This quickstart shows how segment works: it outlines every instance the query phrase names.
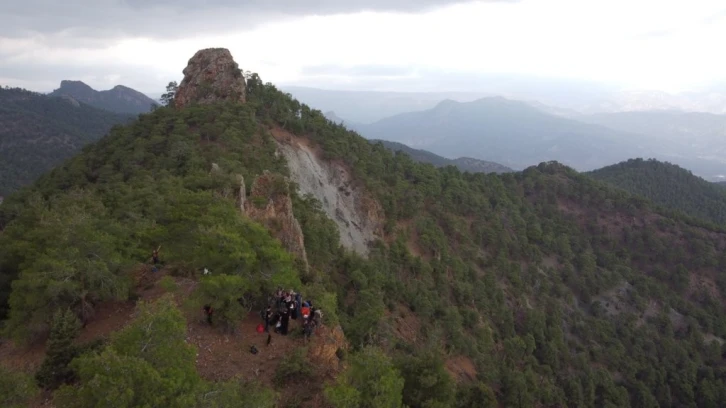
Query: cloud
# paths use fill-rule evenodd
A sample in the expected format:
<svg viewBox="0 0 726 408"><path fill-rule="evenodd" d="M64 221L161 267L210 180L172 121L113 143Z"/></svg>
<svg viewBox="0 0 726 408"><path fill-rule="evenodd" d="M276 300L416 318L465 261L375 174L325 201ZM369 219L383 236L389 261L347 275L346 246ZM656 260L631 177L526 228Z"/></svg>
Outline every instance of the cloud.
<svg viewBox="0 0 726 408"><path fill-rule="evenodd" d="M20 0L3 6L3 23L0 27L0 37L12 38L25 37L29 35L57 36L96 39L139 37L167 39L175 39L200 34L218 34L230 30L238 31L252 28L263 23L293 17L339 14L372 11L413 13L424 12L435 8L470 2L475 0L317 0L311 1L289 0L122 0ZM485 0L489 2L511 2L517 0Z"/></svg>
<svg viewBox="0 0 726 408"><path fill-rule="evenodd" d="M416 72L412 67L406 66L384 65L363 65L345 66L330 64L322 64L324 65L305 66L301 68L300 73L305 76L345 76L368 77L403 77L412 75Z"/></svg>
<svg viewBox="0 0 726 408"><path fill-rule="evenodd" d="M120 62L112 63L106 62L109 58L81 58L74 60L70 59L65 61L37 61L29 64L25 59L10 60L0 57L0 85L18 86L41 92L49 92L59 87L60 81L65 79L80 80L98 90L109 89L118 84L130 85L137 90L148 93L160 93L163 89L163 85L176 77L155 70L151 67Z"/></svg>

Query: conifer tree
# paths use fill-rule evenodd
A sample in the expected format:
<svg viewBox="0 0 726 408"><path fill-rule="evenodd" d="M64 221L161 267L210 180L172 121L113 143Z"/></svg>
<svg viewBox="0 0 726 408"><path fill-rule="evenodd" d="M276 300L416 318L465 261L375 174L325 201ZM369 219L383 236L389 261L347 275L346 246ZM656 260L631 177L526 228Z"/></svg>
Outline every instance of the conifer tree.
<svg viewBox="0 0 726 408"><path fill-rule="evenodd" d="M54 389L64 383L70 382L74 376L74 371L69 365L77 353L77 349L74 345L73 342L79 333L81 326L80 322L73 312L69 309L63 309L56 312L53 319L50 335L48 342L46 357L36 375L36 380L41 387L48 389Z"/></svg>

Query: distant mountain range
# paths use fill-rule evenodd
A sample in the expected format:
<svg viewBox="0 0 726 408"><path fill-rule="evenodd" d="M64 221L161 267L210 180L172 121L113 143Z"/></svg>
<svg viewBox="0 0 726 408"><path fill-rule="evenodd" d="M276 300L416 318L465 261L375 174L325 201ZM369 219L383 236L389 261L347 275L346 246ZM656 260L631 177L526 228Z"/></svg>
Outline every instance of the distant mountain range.
<svg viewBox="0 0 726 408"><path fill-rule="evenodd" d="M422 149L449 159L462 156L499 163L510 168L522 168L545 161L556 160L582 171L591 170L636 157L651 157L687 168L706 180L719 180L726 176L726 116L707 113L672 111L624 112L591 114L587 115L570 110L550 107L539 103L515 101L500 97L488 97L469 102L443 101L431 109L395 115L370 124L357 123L333 112L325 114L338 123L342 122L365 137L402 143L414 149Z"/></svg>
<svg viewBox="0 0 726 408"><path fill-rule="evenodd" d="M282 88L300 101L324 112L333 111L345 119L346 124L355 123L371 123L381 119L398 114L421 110L430 109L443 100L448 99L460 101L473 101L493 94L480 92L476 93L458 92L390 92L329 90L292 86Z"/></svg>
<svg viewBox="0 0 726 408"><path fill-rule="evenodd" d="M128 123L135 115L115 113L93 107L66 96L59 98L15 88L0 88L0 196L5 195L33 181L39 176L73 155L88 143L98 140L110 130L114 124Z"/></svg>
<svg viewBox="0 0 726 408"><path fill-rule="evenodd" d="M592 177L609 183L629 192L646 198L661 206L673 210L680 211L690 216L721 225L726 224L726 191L717 184L709 182L676 165L655 160L633 159L613 165L588 173Z"/></svg>
<svg viewBox="0 0 726 408"><path fill-rule="evenodd" d="M601 125L617 130L641 135L639 141L645 145L650 146L659 159L676 163L710 179L726 176L726 115L696 112L662 111L605 113L579 116L578 120Z"/></svg>
<svg viewBox="0 0 726 408"><path fill-rule="evenodd" d="M387 148L395 152L400 151L407 154L414 160L419 162L431 164L437 167L454 166L460 170L475 173L479 172L488 173L497 173L512 172L515 170L497 163L466 157L462 157L455 159L449 159L425 150L411 148L411 147L401 143L384 140L370 140L371 143L381 143ZM350 124L335 114L335 112L330 111L323 114L326 118L337 124L342 124L351 129L361 126L360 124Z"/></svg>
<svg viewBox="0 0 726 408"><path fill-rule="evenodd" d="M367 124L402 113L431 109L443 100L449 99L459 102L469 102L486 97L497 96L526 102L546 112L572 118L581 115L634 111L669 110L726 114L726 87L714 85L708 90L675 94L658 91L639 90L635 91L623 90L616 86L580 81L557 80L542 78L526 78L508 75L486 75L478 78L460 78L462 87L455 84L428 84L428 88L449 89L477 89L477 91L459 92L403 92L335 90L296 86L283 86L282 89L313 108L323 111L334 111L347 120Z"/></svg>
<svg viewBox="0 0 726 408"><path fill-rule="evenodd" d="M381 139L402 143L416 149L424 149L445 157L467 157L496 162L508 167L521 168L547 161L555 160L581 170L590 170L634 157L648 156L649 150L632 141L638 138L631 134L597 125L580 122L544 112L524 102L510 100L500 97L492 97L464 103L447 100L428 110L399 114L368 125L350 125L353 129L369 139Z"/></svg>
<svg viewBox="0 0 726 408"><path fill-rule="evenodd" d="M135 90L122 85L118 85L109 90L99 91L95 90L86 84L80 81L62 80L59 88L50 93L49 96L67 96L94 107L118 113L137 114L146 113L152 110L152 106L160 104L147 96Z"/></svg>
<svg viewBox="0 0 726 408"><path fill-rule="evenodd" d="M501 173L512 172L515 170L497 163L465 157L461 157L456 159L448 159L425 150L415 149L400 143L382 140L371 140L372 143L380 142L388 149L394 151L400 151L407 154L414 160L419 162L432 164L437 167L454 166L460 170L475 173Z"/></svg>

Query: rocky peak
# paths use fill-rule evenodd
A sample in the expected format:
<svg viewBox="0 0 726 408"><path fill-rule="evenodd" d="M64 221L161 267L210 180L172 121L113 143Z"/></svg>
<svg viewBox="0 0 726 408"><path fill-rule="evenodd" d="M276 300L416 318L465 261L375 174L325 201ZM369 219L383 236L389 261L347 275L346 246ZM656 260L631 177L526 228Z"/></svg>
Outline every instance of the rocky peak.
<svg viewBox="0 0 726 408"><path fill-rule="evenodd" d="M68 95L80 97L89 97L93 96L97 92L85 83L81 81L71 80L62 80L58 89L53 92L62 95Z"/></svg>
<svg viewBox="0 0 726 408"><path fill-rule="evenodd" d="M227 48L209 48L200 50L189 60L187 67L183 70L184 78L178 87L175 97L175 107L180 108L195 103L206 104L221 101L245 101L246 87L245 81L241 71Z"/></svg>

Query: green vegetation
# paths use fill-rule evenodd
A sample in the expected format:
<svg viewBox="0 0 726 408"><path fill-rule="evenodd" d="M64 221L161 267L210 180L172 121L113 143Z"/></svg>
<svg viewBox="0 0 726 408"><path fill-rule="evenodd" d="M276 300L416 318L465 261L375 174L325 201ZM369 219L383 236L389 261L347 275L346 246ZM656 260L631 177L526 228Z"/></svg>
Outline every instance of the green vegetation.
<svg viewBox="0 0 726 408"><path fill-rule="evenodd" d="M328 400L337 408L396 408L401 407L404 381L388 357L379 349L372 347L366 347L350 359L350 367L340 378L337 384L326 389L325 394Z"/></svg>
<svg viewBox="0 0 726 408"><path fill-rule="evenodd" d="M726 294L726 278L708 271L726 267L726 237L720 229L659 210L648 203L556 163L545 163L516 174L463 174L452 168L437 169L370 143L279 92L273 87L252 81L253 105L267 107L265 116L294 132L308 135L321 146L326 157L344 160L384 207L387 218L386 229L397 237L389 246L377 245L367 262L351 255L338 256L330 288L338 291L339 311L346 336L358 351L376 345L395 357L400 353L422 353L421 344L444 344L445 354L468 356L478 370L478 383L459 386L457 403L492 404L491 397L508 406L643 406L648 400L679 405L726 403L726 393L719 391L703 397L698 390L722 389L726 376L721 365L721 341L726 337L726 315L720 305ZM395 335L393 314L400 305L412 310L420 326L417 342ZM340 392L341 398L356 407L354 392ZM704 279L703 285L689 285L691 279ZM412 256L411 247L417 247L420 257Z"/></svg>
<svg viewBox="0 0 726 408"><path fill-rule="evenodd" d="M312 366L306 357L306 350L302 348L298 348L288 355L283 358L280 362L275 373L274 378L275 383L279 386L284 386L291 382L302 379L310 380L310 377L314 374Z"/></svg>
<svg viewBox="0 0 726 408"><path fill-rule="evenodd" d="M11 371L0 364L0 406L8 408L26 408L28 400L36 396L39 391L32 376L26 373Z"/></svg>
<svg viewBox="0 0 726 408"><path fill-rule="evenodd" d="M273 407L276 396L272 391L253 384L248 384L232 381L221 383L206 383L198 375L195 368L196 349L186 342L186 321L168 295L152 303L139 303L136 317L132 324L115 334L108 345L103 350L86 353L72 362L71 367L79 373L80 381L74 386L63 385L54 396L57 407L80 407L103 406L122 407L159 406L196 408L209 407L246 406L253 401L258 407Z"/></svg>
<svg viewBox="0 0 726 408"><path fill-rule="evenodd" d="M660 162L654 159L645 160L641 159L633 159L588 173L595 178L612 184L633 194L642 196L651 200L659 205L714 224L726 225L726 192L718 185L702 179L694 175L689 171L673 164Z"/></svg>
<svg viewBox="0 0 726 408"><path fill-rule="evenodd" d="M36 379L39 385L45 388L54 389L58 387L62 384L73 380L75 374L69 365L74 358L79 354L73 342L79 333L81 328L81 323L73 313L68 309L62 309L57 311L52 322L50 335L47 344L46 356L44 361L36 375Z"/></svg>
<svg viewBox="0 0 726 408"><path fill-rule="evenodd" d="M132 115L112 113L65 99L51 97L17 88L0 88L0 196L6 195L33 181L39 176L75 154L85 145L99 139L115 125L129 122Z"/></svg>
<svg viewBox="0 0 726 408"><path fill-rule="evenodd" d="M544 163L521 172L501 175L462 173L452 167L439 169L373 144L327 119L252 75L248 81L248 103L193 106L178 111L165 106L112 133L37 181L33 187L11 195L0 208L0 269L15 282L0 289L10 297L6 331L20 338L46 333L57 309L70 309L80 319L89 319L98 302L129 297L131 272L161 243L169 272L194 278L206 266L214 275L201 280L198 301L215 303L232 321L240 316L230 286L243 293L241 306L252 303L278 285L303 285L304 292L324 306L326 324L339 321L352 348L346 359L349 368L335 382L326 385L325 397L337 407L373 407L566 406L571 407L726 406L726 370L723 365L726 318L722 303L726 297L726 234L712 225L661 211L646 201L556 163ZM270 233L238 213L239 174L248 186L264 169L285 175L288 171L266 130L273 125L308 137L320 146L326 158L342 161L384 208L388 244L376 243L367 259L341 250L335 225L322 214L319 203L309 198L294 198L293 205L303 231L312 272L303 274ZM154 305L142 304L136 323L118 333L104 350L87 352L70 364L80 381L60 388L57 406L98 406L112 400L115 406L212 406L208 398L218 398L217 407L246 394L234 384L205 384L194 371L194 350L184 343L184 321L174 306L164 301ZM473 379L454 380L446 368L451 357L473 366ZM302 359L283 364L281 380L305 369ZM275 393L252 385L245 385L269 407Z"/></svg>

